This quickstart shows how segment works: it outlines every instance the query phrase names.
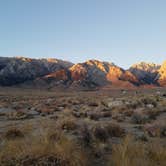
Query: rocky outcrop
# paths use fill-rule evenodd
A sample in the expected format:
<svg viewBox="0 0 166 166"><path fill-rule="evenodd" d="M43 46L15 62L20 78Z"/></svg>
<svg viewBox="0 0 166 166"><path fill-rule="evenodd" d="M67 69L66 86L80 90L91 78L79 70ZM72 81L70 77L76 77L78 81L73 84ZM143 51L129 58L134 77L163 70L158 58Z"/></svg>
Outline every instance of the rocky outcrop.
<svg viewBox="0 0 166 166"><path fill-rule="evenodd" d="M97 61L99 60L90 60L86 62L81 64L75 65L71 68L70 67L71 75L73 80L78 80L79 77L81 81L82 80L87 79L95 84L101 86L108 84L113 84L122 81L137 82L137 80L135 76L131 73L128 71L126 71L112 63Z"/></svg>
<svg viewBox="0 0 166 166"><path fill-rule="evenodd" d="M101 61L94 60L90 60L88 61L83 63L77 64L73 66L69 69L71 73L72 80L75 82L77 81L82 82L87 81L97 85L98 86L104 86L107 82L106 75L107 71L106 70L106 66L105 64L100 62Z"/></svg>
<svg viewBox="0 0 166 166"><path fill-rule="evenodd" d="M156 76L158 75L158 71L160 67L160 65L157 65L153 63L140 62L140 63L135 64L130 67L129 71L136 76L140 83L141 84L156 84Z"/></svg>
<svg viewBox="0 0 166 166"><path fill-rule="evenodd" d="M156 80L160 86L166 86L166 60L161 66L159 70L158 71L158 76L157 74Z"/></svg>

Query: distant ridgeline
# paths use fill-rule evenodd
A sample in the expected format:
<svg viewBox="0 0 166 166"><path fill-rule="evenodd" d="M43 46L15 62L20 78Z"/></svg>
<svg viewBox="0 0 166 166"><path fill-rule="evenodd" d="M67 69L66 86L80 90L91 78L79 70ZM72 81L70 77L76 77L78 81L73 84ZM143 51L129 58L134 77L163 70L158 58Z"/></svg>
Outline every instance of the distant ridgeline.
<svg viewBox="0 0 166 166"><path fill-rule="evenodd" d="M132 65L128 70L124 70L124 69L112 63L107 62L103 62L96 60L89 60L83 63L73 64L73 63L57 59L34 59L22 57L14 57L12 58L0 57L0 86L14 86L21 87L58 88L86 88L97 88L109 86L116 87L129 87L144 86L148 85L152 86L166 86L166 61L162 65L158 65L151 63L147 63L143 62L136 64Z"/></svg>

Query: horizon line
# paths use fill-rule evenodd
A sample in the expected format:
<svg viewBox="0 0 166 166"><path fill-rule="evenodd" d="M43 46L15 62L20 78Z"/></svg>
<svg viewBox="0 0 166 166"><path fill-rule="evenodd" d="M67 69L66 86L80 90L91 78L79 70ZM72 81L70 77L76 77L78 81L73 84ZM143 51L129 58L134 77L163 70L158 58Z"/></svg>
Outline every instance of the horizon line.
<svg viewBox="0 0 166 166"><path fill-rule="evenodd" d="M39 60L44 59L48 60L49 59L55 59L64 61L69 62L75 64L73 65L80 63L84 63L91 60L97 60L95 61L105 62L112 63L119 67L126 69L128 69L134 65L144 63L149 64L153 64L161 66L166 60L165 60L160 63L156 63L151 61L152 62L148 61L145 60L144 62L143 60L137 61L133 63L127 67L121 67L121 65L116 65L116 63L112 61L108 60L102 60L97 58L87 59L83 60L85 61L79 61L81 62L75 61L76 62L72 61L71 61L67 59L56 58L54 55L54 57L50 56L52 57L35 57L18 55L19 56L0 56L0 58L21 58L34 59Z"/></svg>

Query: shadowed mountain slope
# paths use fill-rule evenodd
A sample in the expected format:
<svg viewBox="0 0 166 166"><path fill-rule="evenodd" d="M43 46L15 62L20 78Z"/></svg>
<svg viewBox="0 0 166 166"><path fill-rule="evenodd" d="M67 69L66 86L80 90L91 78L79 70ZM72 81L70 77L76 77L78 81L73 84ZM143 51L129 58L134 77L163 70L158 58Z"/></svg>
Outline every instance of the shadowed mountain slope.
<svg viewBox="0 0 166 166"><path fill-rule="evenodd" d="M28 80L32 80L38 77L43 76L52 72L62 69L67 68L73 65L72 63L56 59L34 59L21 57L7 58L1 57L0 60L0 85L7 86L14 85L20 83L22 83Z"/></svg>
<svg viewBox="0 0 166 166"><path fill-rule="evenodd" d="M158 74L158 71L160 67L160 65L157 65L153 63L140 62L140 63L135 64L130 67L129 71L135 75L138 79L140 82L140 84L156 84L156 80L155 79Z"/></svg>

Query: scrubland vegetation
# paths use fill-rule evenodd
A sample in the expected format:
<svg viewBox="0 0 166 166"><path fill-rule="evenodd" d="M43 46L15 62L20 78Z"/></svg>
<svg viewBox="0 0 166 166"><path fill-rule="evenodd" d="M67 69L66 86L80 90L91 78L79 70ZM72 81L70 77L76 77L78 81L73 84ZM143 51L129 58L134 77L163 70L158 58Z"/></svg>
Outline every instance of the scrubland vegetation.
<svg viewBox="0 0 166 166"><path fill-rule="evenodd" d="M165 166L166 160L166 99L163 88L162 93L156 93L157 90L141 91L135 92L135 90L127 91L124 95L121 91L97 92L53 92L24 91L14 90L7 93L0 91L0 165L5 166L94 166Z"/></svg>

